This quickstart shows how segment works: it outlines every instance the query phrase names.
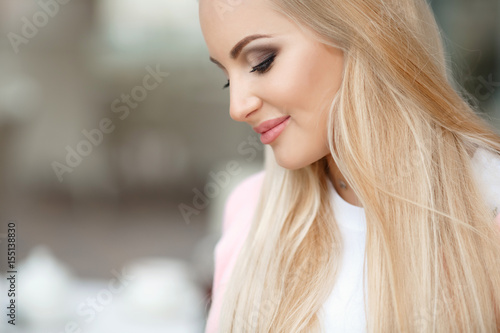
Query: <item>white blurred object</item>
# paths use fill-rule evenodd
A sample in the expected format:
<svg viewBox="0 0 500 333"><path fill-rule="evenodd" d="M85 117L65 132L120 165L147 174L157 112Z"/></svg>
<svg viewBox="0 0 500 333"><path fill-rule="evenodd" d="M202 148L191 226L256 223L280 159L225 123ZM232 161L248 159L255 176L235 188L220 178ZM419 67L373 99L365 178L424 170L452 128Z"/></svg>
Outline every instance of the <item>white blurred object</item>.
<svg viewBox="0 0 500 333"><path fill-rule="evenodd" d="M175 0L144 0L140 1L132 0L102 0L97 3L97 15L103 39L111 46L126 52L133 52L142 57L147 57L149 53L157 53L160 47L167 51L181 50L192 47L199 47L203 45L201 32L199 28L198 11L198 5L195 1ZM157 41L166 41L163 46Z"/></svg>
<svg viewBox="0 0 500 333"><path fill-rule="evenodd" d="M91 333L101 333L110 332L133 333L137 332L158 333L201 333L205 324L203 301L203 294L194 282L193 273L188 264L181 261L170 259L151 258L134 262L125 267L124 271L132 278L130 283L123 291L119 293L106 311L91 325L85 330Z"/></svg>
<svg viewBox="0 0 500 333"><path fill-rule="evenodd" d="M63 264L57 261L53 256L50 250L44 246L38 246L31 251L27 259L19 264L18 285L20 289L18 296L18 313L30 326L37 327L50 327L63 321L71 315L70 299L73 286L73 276L69 269Z"/></svg>
<svg viewBox="0 0 500 333"><path fill-rule="evenodd" d="M193 303L201 301L201 293L197 287L193 282L193 275L190 267L185 263L177 260L169 259L149 259L128 265L127 271L136 278L129 288L123 294L123 300L132 314L141 314L142 318L147 321L156 319L183 320L193 319L199 313Z"/></svg>
<svg viewBox="0 0 500 333"><path fill-rule="evenodd" d="M478 148L475 153L471 161L474 174L484 197L489 208L492 212L492 216L495 217L500 211L500 158L496 155L482 148Z"/></svg>
<svg viewBox="0 0 500 333"><path fill-rule="evenodd" d="M0 82L0 117L4 118L11 121L23 121L31 119L32 115L34 115L36 109L36 105L40 102L39 87L34 80L28 77L20 75L9 77L3 77Z"/></svg>
<svg viewBox="0 0 500 333"><path fill-rule="evenodd" d="M37 109L42 101L40 87L33 78L26 74L19 60L7 53L0 53L0 123L9 122L23 122L32 119L37 113Z"/></svg>

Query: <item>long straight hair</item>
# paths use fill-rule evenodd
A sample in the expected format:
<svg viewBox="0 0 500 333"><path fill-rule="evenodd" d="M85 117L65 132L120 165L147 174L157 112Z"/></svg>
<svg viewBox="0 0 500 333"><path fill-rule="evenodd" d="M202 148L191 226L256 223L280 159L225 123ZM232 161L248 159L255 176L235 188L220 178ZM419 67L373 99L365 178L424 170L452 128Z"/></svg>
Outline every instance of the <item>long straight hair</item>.
<svg viewBox="0 0 500 333"><path fill-rule="evenodd" d="M500 155L500 137L479 114L478 110L466 102L464 94L453 87L444 55L441 37L433 15L425 0L269 0L274 9L283 14L326 44L344 50L345 58L342 86L332 100L328 123L329 145L332 157L360 200L366 213L367 229L365 254L366 266L363 275L368 287L365 291L365 308L368 332L496 332L500 327L500 233L474 176L471 159L477 148L485 149L491 154ZM219 325L222 332L320 332L322 307L334 287L341 263L343 244L331 205L327 184L327 163L325 158L299 170L286 170L277 164L270 148L266 147L265 178L251 228L237 260L224 296Z"/></svg>

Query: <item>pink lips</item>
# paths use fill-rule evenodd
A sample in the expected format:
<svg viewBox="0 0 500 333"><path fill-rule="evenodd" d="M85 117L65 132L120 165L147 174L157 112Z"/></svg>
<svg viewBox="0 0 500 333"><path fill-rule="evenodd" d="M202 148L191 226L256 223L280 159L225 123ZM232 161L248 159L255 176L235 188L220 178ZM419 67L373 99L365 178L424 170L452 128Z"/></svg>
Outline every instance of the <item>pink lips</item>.
<svg viewBox="0 0 500 333"><path fill-rule="evenodd" d="M253 128L257 133L261 134L261 142L264 144L268 144L275 140L281 133L285 128L288 123L290 116L285 116L283 117L277 118L263 122L258 126Z"/></svg>

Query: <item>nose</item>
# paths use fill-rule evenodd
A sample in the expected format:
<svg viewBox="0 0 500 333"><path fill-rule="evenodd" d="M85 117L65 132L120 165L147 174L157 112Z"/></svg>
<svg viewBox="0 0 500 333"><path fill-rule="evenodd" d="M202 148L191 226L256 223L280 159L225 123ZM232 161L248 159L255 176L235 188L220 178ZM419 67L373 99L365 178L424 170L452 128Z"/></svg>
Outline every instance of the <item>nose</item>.
<svg viewBox="0 0 500 333"><path fill-rule="evenodd" d="M257 110L261 108L262 104L262 99L254 92L243 84L238 85L238 83L231 81L230 98L230 115L233 120L243 122L247 121L250 114Z"/></svg>

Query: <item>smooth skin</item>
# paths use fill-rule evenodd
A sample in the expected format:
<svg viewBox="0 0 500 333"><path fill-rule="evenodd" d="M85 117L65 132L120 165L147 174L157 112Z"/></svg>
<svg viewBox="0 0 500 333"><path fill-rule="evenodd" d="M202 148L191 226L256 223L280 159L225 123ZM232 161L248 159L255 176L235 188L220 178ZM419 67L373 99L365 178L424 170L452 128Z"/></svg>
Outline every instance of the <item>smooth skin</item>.
<svg viewBox="0 0 500 333"><path fill-rule="evenodd" d="M234 1L232 6L220 6L225 1L211 0L200 0L199 10L201 27L209 52L211 60L221 68L228 79L227 87L230 91L230 115L233 120L247 123L253 128L265 121L290 115L288 125L278 138L270 143L278 164L287 169L293 170L302 168L328 156L329 176L336 190L343 199L353 205L360 206L356 196L338 169L331 156L327 143L327 131L328 111L332 101L340 87L343 77L344 55L342 50L324 44L315 39L312 31L302 29L289 19L271 8L268 0ZM340 179L348 185L346 190L340 187Z"/></svg>

